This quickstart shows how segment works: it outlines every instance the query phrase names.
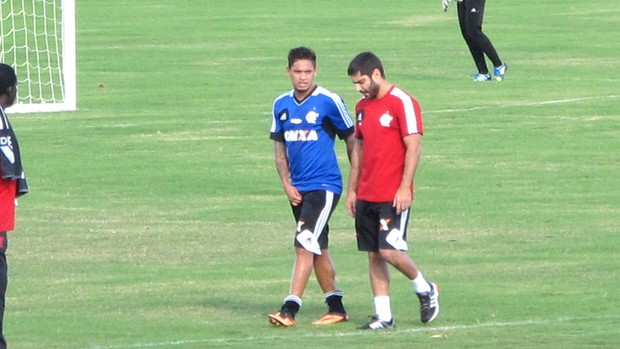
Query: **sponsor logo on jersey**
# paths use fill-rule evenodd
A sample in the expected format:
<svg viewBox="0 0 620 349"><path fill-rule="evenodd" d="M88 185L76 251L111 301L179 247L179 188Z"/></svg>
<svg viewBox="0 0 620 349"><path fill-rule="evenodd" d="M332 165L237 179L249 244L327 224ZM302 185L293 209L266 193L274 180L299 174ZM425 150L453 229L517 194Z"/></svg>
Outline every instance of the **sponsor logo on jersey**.
<svg viewBox="0 0 620 349"><path fill-rule="evenodd" d="M287 113L286 111L285 111L281 113L279 119L281 120L279 121L284 121L288 118Z"/></svg>
<svg viewBox="0 0 620 349"><path fill-rule="evenodd" d="M12 147L12 141L11 136L2 136L4 137L0 137L0 146L7 146Z"/></svg>
<svg viewBox="0 0 620 349"><path fill-rule="evenodd" d="M0 149L6 158L11 164L15 163L15 155L12 149L13 145L12 144L12 140L11 136L2 136L4 137L0 137Z"/></svg>
<svg viewBox="0 0 620 349"><path fill-rule="evenodd" d="M290 130L284 132L284 137L287 142L306 141L318 141L318 133L314 130Z"/></svg>

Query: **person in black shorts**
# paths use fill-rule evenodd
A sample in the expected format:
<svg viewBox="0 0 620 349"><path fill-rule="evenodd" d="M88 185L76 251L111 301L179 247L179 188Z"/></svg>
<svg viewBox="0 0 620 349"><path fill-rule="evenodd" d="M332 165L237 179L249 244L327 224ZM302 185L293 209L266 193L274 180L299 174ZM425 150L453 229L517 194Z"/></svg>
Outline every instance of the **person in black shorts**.
<svg viewBox="0 0 620 349"><path fill-rule="evenodd" d="M289 50L287 72L294 88L278 96L273 103L270 137L274 142L274 155L276 168L285 193L291 205L297 227L294 240L295 258L289 291L279 311L269 314L268 321L275 326L289 327L296 324L296 316L302 305L302 295L313 270L328 306L328 312L312 323L316 325L328 325L348 320L348 316L342 301L344 293L336 287L335 269L328 250L329 219L342 193L342 178L334 147L336 137L345 140L350 152L354 129L353 122L341 97L314 83L316 72L316 54L309 48L300 47Z"/></svg>
<svg viewBox="0 0 620 349"><path fill-rule="evenodd" d="M405 91L387 81L380 58L370 52L362 52L352 60L347 71L357 91L365 96L355 106L356 123L346 204L348 213L354 218L359 250L367 253L370 282L374 297L375 313L369 322L359 328L367 330L386 330L394 326L390 302L390 272L388 266L392 266L409 280L420 302L420 319L424 324L433 321L439 313L439 290L436 284L426 280L407 252L407 225L414 192L413 180L420 156L423 130L421 110L418 102Z"/></svg>

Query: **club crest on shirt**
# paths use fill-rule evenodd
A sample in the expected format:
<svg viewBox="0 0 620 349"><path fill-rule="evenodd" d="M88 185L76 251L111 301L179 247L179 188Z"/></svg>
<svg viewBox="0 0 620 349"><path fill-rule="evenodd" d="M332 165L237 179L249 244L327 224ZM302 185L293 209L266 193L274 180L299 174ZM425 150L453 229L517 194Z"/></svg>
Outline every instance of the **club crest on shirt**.
<svg viewBox="0 0 620 349"><path fill-rule="evenodd" d="M379 119L380 123L383 127L390 127L391 121L392 123L393 118L392 116L386 113L387 114L383 114Z"/></svg>
<svg viewBox="0 0 620 349"><path fill-rule="evenodd" d="M316 124L319 115L315 110L308 112L305 117L307 122L311 124Z"/></svg>

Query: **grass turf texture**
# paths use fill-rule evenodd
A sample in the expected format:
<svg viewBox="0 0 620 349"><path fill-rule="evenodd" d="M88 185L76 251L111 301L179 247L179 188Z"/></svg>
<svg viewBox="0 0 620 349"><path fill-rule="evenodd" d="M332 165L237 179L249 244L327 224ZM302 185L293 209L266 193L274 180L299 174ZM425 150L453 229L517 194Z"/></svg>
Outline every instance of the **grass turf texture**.
<svg viewBox="0 0 620 349"><path fill-rule="evenodd" d="M610 1L546 0L515 6L515 1L489 1L484 28L510 67L504 82L472 83L473 65L459 32L454 6L444 14L438 1L319 1L309 5L286 1L81 1L78 5L78 112L12 116L33 191L20 202L17 231L10 233L10 283L4 329L12 349L57 348L289 348L305 346L332 348L432 347L437 348L607 348L620 343L619 261L619 159L620 44L614 26L620 19L620 9ZM294 224L272 162L272 142L267 138L272 98L291 87L284 71L287 50L305 44L318 51L318 83L343 95L350 111L359 97L345 73L349 60L361 50L374 50L384 61L388 79L415 94L424 109L426 132L410 231L411 253L427 277L442 285L442 314L427 327L418 322L418 304L406 279L394 273L392 300L397 329L386 334L355 330L373 312L365 255L356 251L352 222L340 204L332 219L331 248L351 322L318 328L310 324L326 310L317 283L311 278L296 328L280 329L267 325L266 314L276 310L287 291L293 256L291 245ZM344 171L348 170L342 145L338 145Z"/></svg>

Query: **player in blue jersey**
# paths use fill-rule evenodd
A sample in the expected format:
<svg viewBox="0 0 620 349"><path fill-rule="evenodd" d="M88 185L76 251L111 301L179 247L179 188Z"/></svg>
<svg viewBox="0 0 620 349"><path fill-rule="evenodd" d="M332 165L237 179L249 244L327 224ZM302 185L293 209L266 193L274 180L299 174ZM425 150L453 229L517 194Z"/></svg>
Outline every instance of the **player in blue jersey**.
<svg viewBox="0 0 620 349"><path fill-rule="evenodd" d="M310 48L298 47L289 51L287 71L294 89L279 96L274 100L270 136L274 143L275 165L284 190L290 203L297 226L294 242L296 256L289 291L280 310L269 315L269 322L275 326L289 327L295 325L295 317L302 305L302 296L313 269L329 309L327 313L312 324L326 325L348 320L348 316L342 302L343 292L337 289L334 266L328 251L328 221L340 197L342 190L342 178L334 147L336 136L345 140L349 156L353 145L354 125L340 96L313 83L317 73L316 54Z"/></svg>

